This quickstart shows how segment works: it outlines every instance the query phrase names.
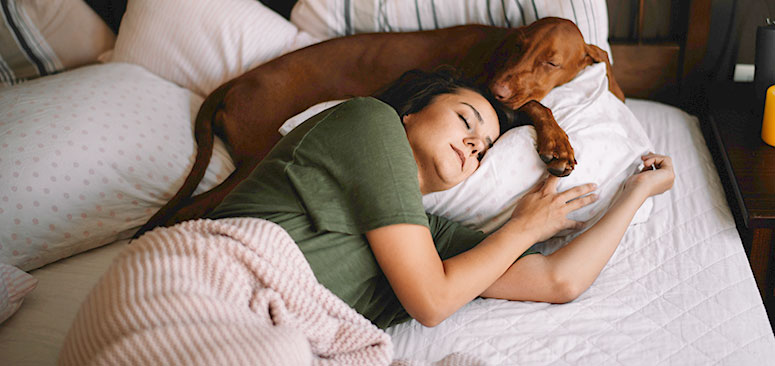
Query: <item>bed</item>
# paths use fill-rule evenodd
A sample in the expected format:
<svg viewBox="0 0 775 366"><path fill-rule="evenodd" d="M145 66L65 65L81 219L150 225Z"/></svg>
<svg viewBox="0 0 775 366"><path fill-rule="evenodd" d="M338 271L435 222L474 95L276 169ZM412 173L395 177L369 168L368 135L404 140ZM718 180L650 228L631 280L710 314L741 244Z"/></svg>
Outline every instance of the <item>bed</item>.
<svg viewBox="0 0 775 366"><path fill-rule="evenodd" d="M436 360L452 352L463 350L482 357L489 364L567 364L571 365L696 364L765 364L771 361L773 351L771 329L762 312L761 300L754 282L710 155L705 148L697 119L676 108L645 100L631 99L626 104L644 124L657 150L673 156L679 175L674 188L666 195L656 197L654 210L647 224L632 226L604 271L589 290L570 304L515 303L501 300L479 299L469 304L439 326L429 329L414 323L402 324L390 329L398 354L408 358Z"/></svg>
<svg viewBox="0 0 775 366"><path fill-rule="evenodd" d="M703 53L709 14L702 9L710 2L695 0L684 9L690 26L679 41L660 44L611 43L615 74L628 98L626 106L640 122L656 150L673 156L677 173L674 189L654 198L649 220L630 227L620 246L595 283L577 300L563 305L483 299L469 303L437 327L427 328L413 321L389 328L396 359L434 362L452 354L465 354L481 364L589 364L653 365L658 364L699 364L764 365L775 359L775 339L716 170L695 117L667 103L680 104L679 85L686 94L691 73ZM249 65L210 71L209 78L190 79L209 63L187 65L174 74L162 66L142 62L150 53L127 56L119 36L112 63L82 67L55 75L42 82L32 81L0 91L0 101L12 114L46 105L54 111L33 116L62 130L64 145L80 152L81 166L64 166L63 152L49 151L59 166L28 170L46 174L45 169L62 170L57 186L77 180L80 191L97 185L101 177L109 181L122 197L105 197L95 203L66 188L53 193L73 195L52 204L39 198L50 214L54 205L61 215L46 234L48 250L13 261L11 239L3 239L4 261L28 271L37 281L37 288L25 295L18 311L0 325L0 359L5 364L30 365L55 364L62 343L81 302L120 251L127 246L126 237L173 193L185 174L193 146L190 136L178 137L173 132L188 127L202 97L197 91L212 88L219 76L242 73ZM290 23L277 16L263 13L279 45L261 55L266 60L322 38L292 30ZM66 131L68 117L80 120L120 118L122 113L132 123L155 132L138 137L120 123L109 127L96 120L92 129ZM19 223L8 219L5 234L35 218L47 225L44 216L24 216L21 212L35 212L35 203L14 205L10 194L3 197L0 214L17 213ZM231 168L224 146L219 145L201 190L225 178ZM14 144L25 137L16 129L0 139L5 150L28 154L35 146ZM1 180L24 174L27 170L3 153ZM84 201L96 212L81 210L70 217L64 211L71 200ZM102 146L80 142L100 138L100 129L126 130L119 136L108 135ZM646 83L627 76L649 69L660 72ZM126 29L143 28L130 4ZM36 186L11 184L14 193L39 193ZM100 176L99 167L123 161L129 166L114 165L112 175ZM165 158L143 153L160 147L170 154ZM74 220L82 226L63 232L61 227ZM90 102L112 104L107 109L94 108ZM99 227L86 221L103 214ZM4 120L7 131L15 120L11 114ZM255 4L240 3L248 14ZM159 120L147 112L161 110ZM151 144L155 135L165 143ZM77 244L55 245L78 239ZM144 69L127 60L133 57ZM152 161L161 167L147 167Z"/></svg>

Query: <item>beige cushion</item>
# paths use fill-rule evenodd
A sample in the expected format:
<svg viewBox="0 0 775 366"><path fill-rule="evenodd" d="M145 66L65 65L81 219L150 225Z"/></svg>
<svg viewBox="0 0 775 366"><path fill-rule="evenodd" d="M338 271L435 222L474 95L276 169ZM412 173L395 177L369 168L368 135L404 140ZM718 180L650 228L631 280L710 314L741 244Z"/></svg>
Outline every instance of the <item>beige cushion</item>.
<svg viewBox="0 0 775 366"><path fill-rule="evenodd" d="M314 38L302 33L291 23L256 0L131 0L128 4L120 27L115 49L111 57L112 61L127 62L138 64L160 76L203 96L207 95L221 84L255 67L284 53L315 42Z"/></svg>

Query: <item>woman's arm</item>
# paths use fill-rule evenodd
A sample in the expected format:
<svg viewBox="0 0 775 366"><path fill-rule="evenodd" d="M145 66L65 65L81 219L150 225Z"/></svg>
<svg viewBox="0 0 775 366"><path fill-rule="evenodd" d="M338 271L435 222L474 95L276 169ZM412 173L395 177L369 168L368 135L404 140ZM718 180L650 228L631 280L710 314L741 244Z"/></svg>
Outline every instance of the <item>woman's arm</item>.
<svg viewBox="0 0 775 366"><path fill-rule="evenodd" d="M514 217L501 228L472 249L443 261L437 252L429 229L423 226L406 224L391 225L367 232L366 236L377 260L401 303L411 316L426 326L435 326L465 304L481 294L506 272L515 260L534 243L547 238L564 229L578 227L580 223L567 219L567 214L594 201L596 196L587 194L596 188L592 185L581 186L557 194L556 189L559 178L551 177L536 185L520 202L521 214Z"/></svg>
<svg viewBox="0 0 775 366"><path fill-rule="evenodd" d="M654 154L650 154L643 157L645 169L627 180L622 193L617 200L597 223L563 247L548 256L528 256L514 263L505 274L484 292L481 296L517 300L545 301L559 303L571 301L589 288L613 254L637 210L648 197L665 192L672 187L674 176L672 161L669 157Z"/></svg>
<svg viewBox="0 0 775 366"><path fill-rule="evenodd" d="M656 166L655 171L649 168L629 178L621 195L600 221L567 245L548 256L530 255L515 262L519 255L536 242L545 240L563 229L577 227L581 224L567 219L567 213L587 205L595 200L597 196L589 194L595 187L591 185L580 186L562 193L556 193L557 178L551 177L537 185L520 200L510 221L474 248L444 261L440 259L427 228L415 225L392 225L371 231L366 234L376 258L400 301L410 315L424 325L435 326L468 302L478 296L560 303L571 301L586 290L597 277L615 250L636 211L647 197L662 193L672 186L674 178L672 162L669 157L653 154L643 156L645 167Z"/></svg>
<svg viewBox="0 0 775 366"><path fill-rule="evenodd" d="M647 196L640 194L622 195L596 224L564 246L548 256L532 255L521 259L513 264L506 273L493 283L481 296L501 299L558 303L565 303L574 300L592 284L615 251L635 213Z"/></svg>

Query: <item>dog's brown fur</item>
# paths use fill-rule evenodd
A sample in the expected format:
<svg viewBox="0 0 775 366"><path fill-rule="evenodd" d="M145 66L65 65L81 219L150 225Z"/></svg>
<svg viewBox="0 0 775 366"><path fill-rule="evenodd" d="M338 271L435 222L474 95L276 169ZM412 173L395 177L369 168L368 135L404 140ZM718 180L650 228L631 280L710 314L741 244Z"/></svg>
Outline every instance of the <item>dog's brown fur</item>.
<svg viewBox="0 0 775 366"><path fill-rule="evenodd" d="M240 181L244 180L281 137L277 130L285 120L320 102L358 96L372 95L410 69L431 70L440 65L447 64L458 67L465 76L490 89L497 98L522 115L527 116L536 128L538 139L538 151L551 173L560 176L569 175L575 164L573 150L564 131L558 126L550 111L538 102L554 87L570 81L583 68L595 62L606 62L610 90L624 101L624 96L613 77L607 54L596 46L585 44L578 28L570 21L558 18L544 18L524 27L510 29L477 25L461 26L438 30L403 33L380 33L349 36L322 42L285 55L259 66L219 87L206 98L197 115L194 132L198 150L191 172L176 195L138 231L138 235L159 225L169 225L185 220L200 217L212 210ZM212 153L214 133L225 140L237 169L222 183L206 193L189 199L204 175Z"/></svg>

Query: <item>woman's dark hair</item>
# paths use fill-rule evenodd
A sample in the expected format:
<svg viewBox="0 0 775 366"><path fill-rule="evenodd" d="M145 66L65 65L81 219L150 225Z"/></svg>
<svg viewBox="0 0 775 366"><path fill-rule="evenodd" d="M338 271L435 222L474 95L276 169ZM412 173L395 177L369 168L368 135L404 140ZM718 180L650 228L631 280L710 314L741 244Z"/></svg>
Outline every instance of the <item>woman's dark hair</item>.
<svg viewBox="0 0 775 366"><path fill-rule="evenodd" d="M436 96L455 92L459 89L470 89L482 95L490 102L497 114L501 134L515 126L515 116L513 111L494 98L489 90L480 88L468 79L463 78L460 72L451 66L442 66L431 72L426 72L418 69L407 71L397 80L374 96L394 108L400 117L420 111L433 101Z"/></svg>

